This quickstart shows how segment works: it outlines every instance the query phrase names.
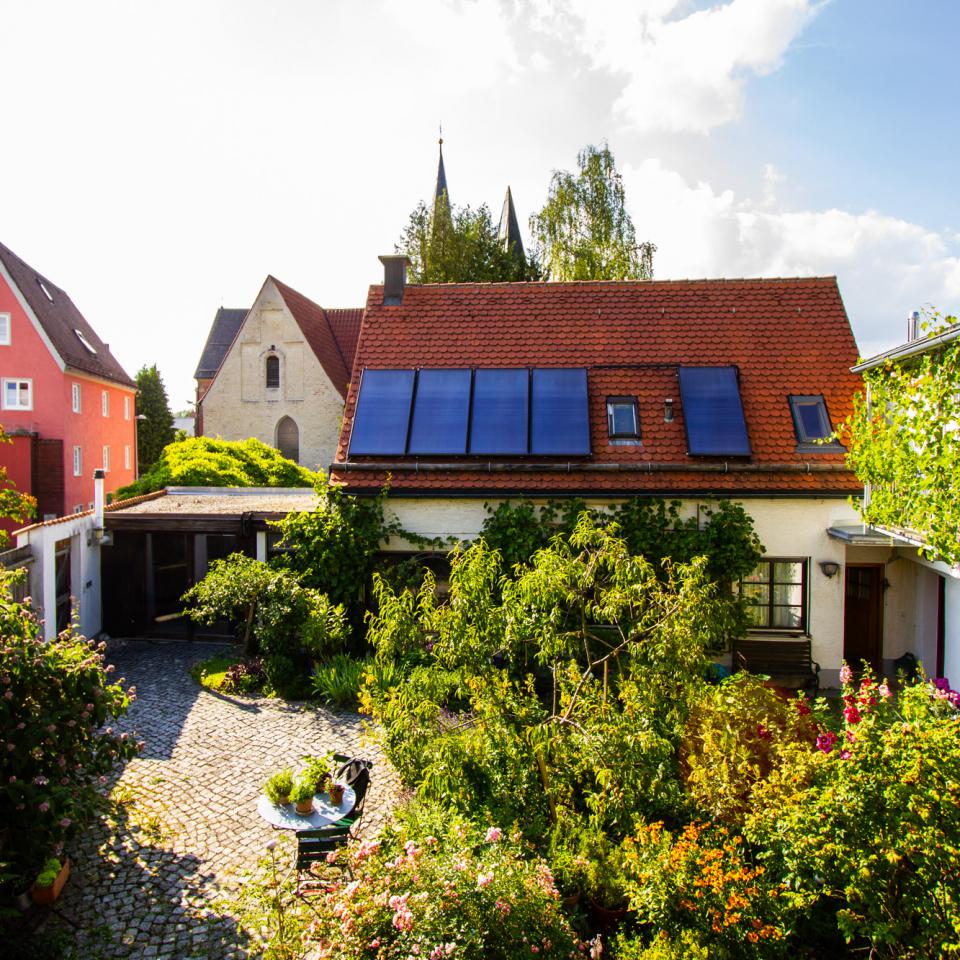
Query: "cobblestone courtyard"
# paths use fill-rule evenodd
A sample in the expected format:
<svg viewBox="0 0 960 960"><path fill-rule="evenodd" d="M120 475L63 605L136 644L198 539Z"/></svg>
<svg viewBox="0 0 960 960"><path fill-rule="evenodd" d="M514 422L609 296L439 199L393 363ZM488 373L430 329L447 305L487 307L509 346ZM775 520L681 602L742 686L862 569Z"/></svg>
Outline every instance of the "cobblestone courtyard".
<svg viewBox="0 0 960 960"><path fill-rule="evenodd" d="M275 833L255 812L255 802L268 773L285 766L295 766L299 757L331 750L370 758L375 764L367 801L363 833L377 832L399 794L396 776L374 746L363 741L360 717L354 714L273 700L226 697L203 689L189 676L190 665L225 650L222 646L197 643L130 641L116 644L108 658L116 667L116 675L137 686L137 699L121 726L146 742L142 754L122 769L114 793L121 802L117 819L100 819L68 849L73 868L70 880L55 908L56 918L75 934L79 957L178 958L252 957L257 951L246 947L225 902L237 891L244 872L254 869ZM282 846L288 858L291 844Z"/></svg>

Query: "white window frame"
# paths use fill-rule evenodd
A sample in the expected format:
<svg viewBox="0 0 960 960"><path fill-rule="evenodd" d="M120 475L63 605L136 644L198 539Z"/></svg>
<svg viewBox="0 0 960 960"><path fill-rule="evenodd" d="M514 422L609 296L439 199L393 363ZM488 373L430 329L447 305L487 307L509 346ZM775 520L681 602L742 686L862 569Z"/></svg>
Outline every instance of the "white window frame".
<svg viewBox="0 0 960 960"><path fill-rule="evenodd" d="M102 449L102 468L105 473L110 471L110 445L104 445Z"/></svg>
<svg viewBox="0 0 960 960"><path fill-rule="evenodd" d="M131 400L130 396L126 395L124 397L124 420L130 421L131 417Z"/></svg>
<svg viewBox="0 0 960 960"><path fill-rule="evenodd" d="M132 462L131 449L131 445L124 445L124 468L130 471Z"/></svg>
<svg viewBox="0 0 960 960"><path fill-rule="evenodd" d="M0 312L0 345L11 345L11 314L8 312Z"/></svg>
<svg viewBox="0 0 960 960"><path fill-rule="evenodd" d="M76 444L73 448L73 477L79 477L82 475L82 447Z"/></svg>
<svg viewBox="0 0 960 960"><path fill-rule="evenodd" d="M2 378L2 408L6 410L19 410L28 411L33 409L33 383L32 378ZM18 402L14 404L8 404L7 398L8 385L12 384L17 385ZM19 402L20 387L26 384L27 394L27 399L25 404Z"/></svg>
<svg viewBox="0 0 960 960"><path fill-rule="evenodd" d="M81 386L79 382L72 382L71 387L71 392L72 412L80 414L81 410Z"/></svg>
<svg viewBox="0 0 960 960"><path fill-rule="evenodd" d="M102 417L109 417L110 407L110 398L108 390L103 390L101 400Z"/></svg>

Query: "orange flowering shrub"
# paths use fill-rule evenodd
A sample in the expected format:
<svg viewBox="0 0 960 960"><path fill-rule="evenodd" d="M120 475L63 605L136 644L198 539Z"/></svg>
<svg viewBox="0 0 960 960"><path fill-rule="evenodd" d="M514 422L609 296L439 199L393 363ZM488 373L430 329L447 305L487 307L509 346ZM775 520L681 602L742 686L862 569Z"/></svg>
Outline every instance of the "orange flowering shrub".
<svg viewBox="0 0 960 960"><path fill-rule="evenodd" d="M640 921L671 936L690 929L700 934L704 943L715 943L731 957L774 957L783 953L786 934L785 913L780 904L781 885L768 882L763 865L755 865L744 849L742 838L722 826L697 822L686 825L678 834L672 834L659 822L644 825L623 843L629 905Z"/></svg>

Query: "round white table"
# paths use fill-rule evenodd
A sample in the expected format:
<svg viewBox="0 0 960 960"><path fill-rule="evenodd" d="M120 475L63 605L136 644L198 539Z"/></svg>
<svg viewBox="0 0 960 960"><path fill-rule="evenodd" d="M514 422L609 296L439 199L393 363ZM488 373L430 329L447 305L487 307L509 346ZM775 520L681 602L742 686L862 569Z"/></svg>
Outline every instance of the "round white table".
<svg viewBox="0 0 960 960"><path fill-rule="evenodd" d="M343 798L339 805L331 804L329 795L325 793L315 794L313 798L313 812L308 816L302 816L296 813L295 807L292 803L281 807L275 806L264 794L259 797L257 803L257 813L275 828L297 831L321 828L334 823L351 812L356 804L356 795L353 789L347 785L344 790Z"/></svg>

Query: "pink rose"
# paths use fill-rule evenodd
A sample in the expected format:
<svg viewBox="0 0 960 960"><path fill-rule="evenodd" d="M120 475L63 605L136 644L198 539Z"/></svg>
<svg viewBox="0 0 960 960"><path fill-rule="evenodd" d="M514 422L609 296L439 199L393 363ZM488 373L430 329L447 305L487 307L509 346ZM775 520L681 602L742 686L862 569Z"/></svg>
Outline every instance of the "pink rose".
<svg viewBox="0 0 960 960"><path fill-rule="evenodd" d="M501 839L502 833L501 829L499 827L491 826L486 833L485 840L488 842L497 842Z"/></svg>

